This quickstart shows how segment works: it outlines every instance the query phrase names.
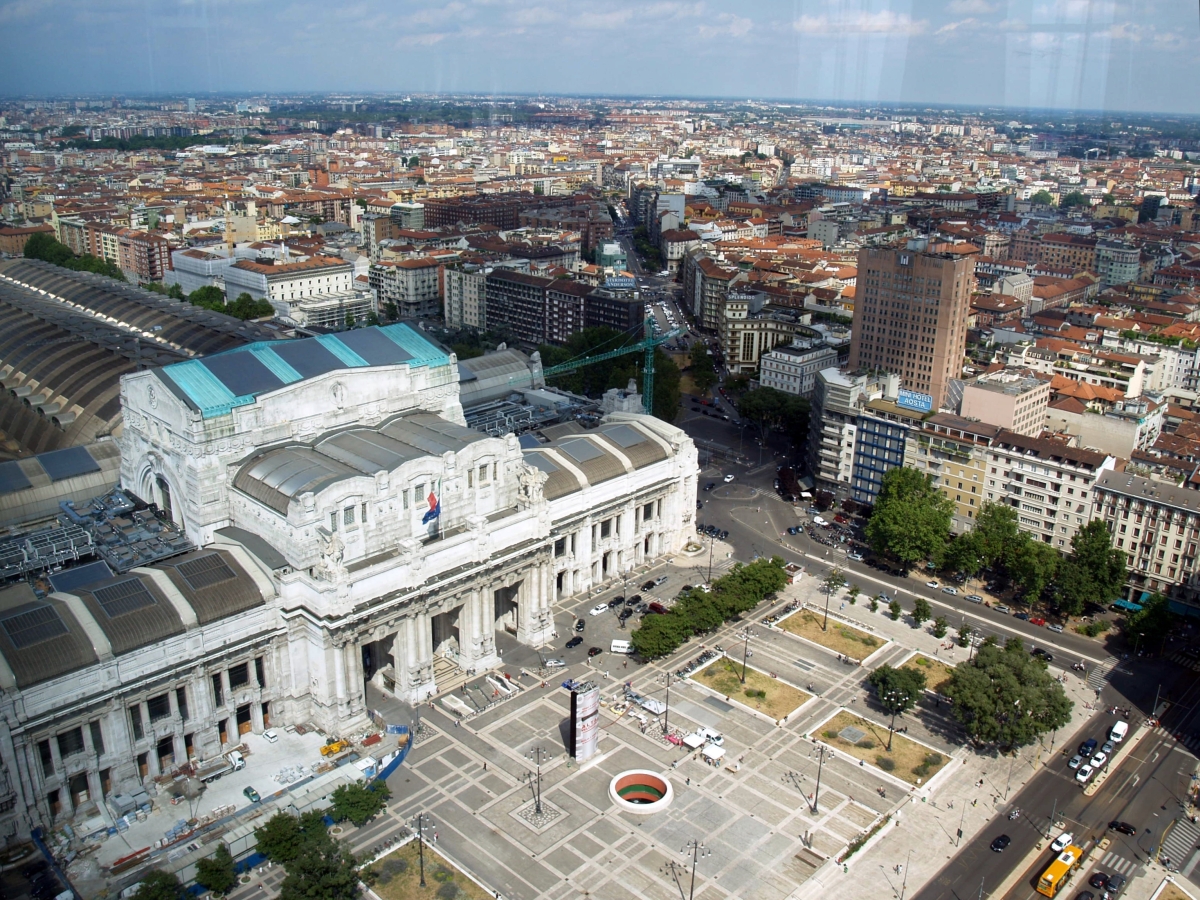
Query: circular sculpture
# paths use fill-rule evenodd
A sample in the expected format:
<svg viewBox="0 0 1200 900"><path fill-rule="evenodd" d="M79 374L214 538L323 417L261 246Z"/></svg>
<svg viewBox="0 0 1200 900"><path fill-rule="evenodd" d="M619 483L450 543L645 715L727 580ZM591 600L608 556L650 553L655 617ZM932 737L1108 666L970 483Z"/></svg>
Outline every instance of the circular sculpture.
<svg viewBox="0 0 1200 900"><path fill-rule="evenodd" d="M666 808L673 798L673 788L668 779L651 771L643 770L629 770L618 774L611 780L609 789L611 798L618 807L629 812L639 814L650 814L658 812Z"/></svg>

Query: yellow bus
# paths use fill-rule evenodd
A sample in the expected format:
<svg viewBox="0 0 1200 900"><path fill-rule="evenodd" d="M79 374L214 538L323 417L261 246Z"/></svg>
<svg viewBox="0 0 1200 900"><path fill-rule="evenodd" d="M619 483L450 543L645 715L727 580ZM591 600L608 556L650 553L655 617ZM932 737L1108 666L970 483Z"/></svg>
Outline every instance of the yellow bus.
<svg viewBox="0 0 1200 900"><path fill-rule="evenodd" d="M1083 850L1075 845L1068 845L1054 860L1041 876L1037 888L1037 892L1047 897L1053 898L1069 876L1079 865Z"/></svg>

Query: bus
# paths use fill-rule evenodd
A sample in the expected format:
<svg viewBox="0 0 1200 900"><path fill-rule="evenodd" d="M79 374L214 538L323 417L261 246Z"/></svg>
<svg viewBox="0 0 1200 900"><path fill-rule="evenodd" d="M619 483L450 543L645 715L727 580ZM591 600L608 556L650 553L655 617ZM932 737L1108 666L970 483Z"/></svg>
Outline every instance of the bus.
<svg viewBox="0 0 1200 900"><path fill-rule="evenodd" d="M1037 888L1037 892L1047 897L1053 898L1072 872L1079 866L1083 851L1079 846L1068 845L1054 860L1041 876Z"/></svg>

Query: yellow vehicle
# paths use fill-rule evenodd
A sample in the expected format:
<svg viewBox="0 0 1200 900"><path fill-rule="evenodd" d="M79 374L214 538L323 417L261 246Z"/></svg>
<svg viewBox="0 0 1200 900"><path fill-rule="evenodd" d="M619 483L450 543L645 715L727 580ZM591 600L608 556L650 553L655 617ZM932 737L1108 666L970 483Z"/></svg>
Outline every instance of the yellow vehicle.
<svg viewBox="0 0 1200 900"><path fill-rule="evenodd" d="M1069 876L1079 865L1083 852L1081 848L1073 845L1068 845L1054 860L1041 876L1037 888L1037 892L1047 897L1053 898Z"/></svg>
<svg viewBox="0 0 1200 900"><path fill-rule="evenodd" d="M338 740L327 744L321 747L320 751L323 756L330 756L342 752L349 744L345 741Z"/></svg>

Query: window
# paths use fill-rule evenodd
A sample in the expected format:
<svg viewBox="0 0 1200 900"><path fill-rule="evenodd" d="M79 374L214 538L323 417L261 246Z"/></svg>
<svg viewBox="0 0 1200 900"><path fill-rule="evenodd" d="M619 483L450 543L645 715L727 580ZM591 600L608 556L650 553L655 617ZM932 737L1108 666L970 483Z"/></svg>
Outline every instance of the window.
<svg viewBox="0 0 1200 900"><path fill-rule="evenodd" d="M90 723L90 730L93 749L96 755L101 755L105 752L105 748L102 731L101 722L98 720Z"/></svg>
<svg viewBox="0 0 1200 900"><path fill-rule="evenodd" d="M142 719L140 705L134 705L129 709L133 734L135 740L140 740L144 738L144 729Z"/></svg>
<svg viewBox="0 0 1200 900"><path fill-rule="evenodd" d="M164 694L150 698L147 702L147 708L149 715L150 721L153 722L170 717L171 712L169 694Z"/></svg>
<svg viewBox="0 0 1200 900"><path fill-rule="evenodd" d="M409 509L409 494L408 490L401 491L402 506L405 510Z"/></svg>
<svg viewBox="0 0 1200 900"><path fill-rule="evenodd" d="M365 525L367 521L367 504L362 502L361 506L361 510L360 521Z"/></svg>
<svg viewBox="0 0 1200 900"><path fill-rule="evenodd" d="M263 657L257 657L254 661L256 679L257 683L260 688L265 688L266 684Z"/></svg>
<svg viewBox="0 0 1200 900"><path fill-rule="evenodd" d="M474 488L474 470L469 468L467 473L468 477L468 488Z"/></svg>
<svg viewBox="0 0 1200 900"><path fill-rule="evenodd" d="M487 465L479 466L478 474L478 478L480 485L489 481L489 470Z"/></svg>
<svg viewBox="0 0 1200 900"><path fill-rule="evenodd" d="M330 523L330 530L334 532L338 531L338 516L336 511L329 513Z"/></svg>
<svg viewBox="0 0 1200 900"><path fill-rule="evenodd" d="M44 776L48 777L54 774L53 756L49 740L43 740L38 743L39 754Z"/></svg>
<svg viewBox="0 0 1200 900"><path fill-rule="evenodd" d="M343 509L343 521L344 525L349 526L354 525L356 520L355 513L355 506L349 506Z"/></svg>
<svg viewBox="0 0 1200 900"><path fill-rule="evenodd" d="M249 668L247 663L243 663L232 667L228 670L231 690L235 690L249 684Z"/></svg>
<svg viewBox="0 0 1200 900"><path fill-rule="evenodd" d="M554 555L556 558L564 555L566 551L566 538L560 538L555 541L554 548Z"/></svg>
<svg viewBox="0 0 1200 900"><path fill-rule="evenodd" d="M612 528L612 519L607 519L600 523L600 538L603 539L610 536Z"/></svg>
<svg viewBox="0 0 1200 900"><path fill-rule="evenodd" d="M212 675L212 682L214 698L214 706L219 707L224 706L224 699L222 678L220 673Z"/></svg>
<svg viewBox="0 0 1200 900"><path fill-rule="evenodd" d="M77 727L57 736L57 740L60 758L65 758L84 751L84 746L83 733L81 728Z"/></svg>

